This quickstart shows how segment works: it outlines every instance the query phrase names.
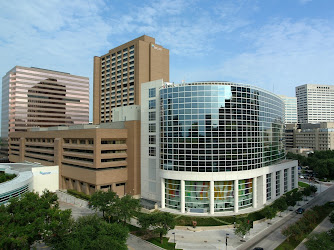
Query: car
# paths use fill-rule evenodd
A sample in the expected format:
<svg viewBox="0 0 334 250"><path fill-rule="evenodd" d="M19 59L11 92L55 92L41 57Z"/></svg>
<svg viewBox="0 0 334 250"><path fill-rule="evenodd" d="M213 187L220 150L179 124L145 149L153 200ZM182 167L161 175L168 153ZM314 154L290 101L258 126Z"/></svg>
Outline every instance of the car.
<svg viewBox="0 0 334 250"><path fill-rule="evenodd" d="M252 250L265 250L261 247L256 247Z"/></svg>
<svg viewBox="0 0 334 250"><path fill-rule="evenodd" d="M297 214L301 214L306 210L303 208L298 208L296 211Z"/></svg>

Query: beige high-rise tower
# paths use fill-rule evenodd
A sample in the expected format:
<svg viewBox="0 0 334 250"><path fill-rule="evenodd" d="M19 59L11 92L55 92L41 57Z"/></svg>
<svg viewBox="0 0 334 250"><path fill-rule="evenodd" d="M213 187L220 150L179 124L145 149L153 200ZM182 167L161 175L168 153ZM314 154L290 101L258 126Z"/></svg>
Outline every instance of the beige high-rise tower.
<svg viewBox="0 0 334 250"><path fill-rule="evenodd" d="M140 104L140 84L150 81L161 79L165 81L169 81L169 50L159 45L155 44L155 39L145 35L112 49L106 54L100 57L94 57L94 85L93 108L93 123L96 124L108 122L112 122L112 109L116 107Z"/></svg>

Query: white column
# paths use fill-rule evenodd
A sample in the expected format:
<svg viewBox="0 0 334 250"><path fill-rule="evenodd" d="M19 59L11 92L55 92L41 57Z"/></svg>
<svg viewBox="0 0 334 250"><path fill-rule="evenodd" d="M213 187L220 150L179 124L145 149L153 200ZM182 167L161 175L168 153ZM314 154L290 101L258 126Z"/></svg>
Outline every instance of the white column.
<svg viewBox="0 0 334 250"><path fill-rule="evenodd" d="M179 181L181 182L181 186L180 189L181 187L180 193L181 191L180 198L181 200L180 201L181 205L180 203L181 207L181 213L185 213L185 181L183 180Z"/></svg>
<svg viewBox="0 0 334 250"><path fill-rule="evenodd" d="M289 192L292 188L292 181L293 181L291 177L292 177L292 170L290 166L288 169L287 176L288 186L288 190Z"/></svg>
<svg viewBox="0 0 334 250"><path fill-rule="evenodd" d="M262 205L266 204L267 198L267 180L266 175L265 173L262 177L262 186L261 184L262 192L262 199L261 204L262 202L261 206Z"/></svg>
<svg viewBox="0 0 334 250"><path fill-rule="evenodd" d="M295 169L295 181L294 179L295 183L295 188L298 188L298 167L296 164Z"/></svg>
<svg viewBox="0 0 334 250"><path fill-rule="evenodd" d="M280 195L281 197L284 193L284 170L281 170L280 173Z"/></svg>
<svg viewBox="0 0 334 250"><path fill-rule="evenodd" d="M161 208L165 208L165 179L163 178L161 178Z"/></svg>
<svg viewBox="0 0 334 250"><path fill-rule="evenodd" d="M210 199L210 214L214 214L214 181L210 181L210 197L209 195Z"/></svg>
<svg viewBox="0 0 334 250"><path fill-rule="evenodd" d="M238 192L239 194L238 189L238 180L234 180L234 212L237 213L238 213Z"/></svg>
<svg viewBox="0 0 334 250"><path fill-rule="evenodd" d="M253 208L257 208L257 191L258 193L257 188L257 177L254 177L253 180Z"/></svg>
<svg viewBox="0 0 334 250"><path fill-rule="evenodd" d="M271 194L272 192L271 198L272 196L272 200L276 199L276 171L275 171L271 173L271 184L272 190Z"/></svg>

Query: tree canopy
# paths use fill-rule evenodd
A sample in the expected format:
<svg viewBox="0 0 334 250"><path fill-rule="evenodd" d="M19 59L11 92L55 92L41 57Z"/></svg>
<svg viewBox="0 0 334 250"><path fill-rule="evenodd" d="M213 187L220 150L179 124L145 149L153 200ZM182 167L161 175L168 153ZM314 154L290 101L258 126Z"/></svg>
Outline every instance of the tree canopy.
<svg viewBox="0 0 334 250"><path fill-rule="evenodd" d="M236 227L234 231L235 231L235 234L242 238L244 238L244 237L250 230L250 223L245 219L237 221Z"/></svg>
<svg viewBox="0 0 334 250"><path fill-rule="evenodd" d="M175 226L175 220L172 214L165 212L155 211L155 212L148 214L142 214L138 217L138 221L142 228L145 229L149 229L158 234L159 234L161 243L162 245L163 240L163 236L167 234L169 230L174 228Z"/></svg>
<svg viewBox="0 0 334 250"><path fill-rule="evenodd" d="M110 224L100 218L96 215L89 215L87 216L81 217L71 225L70 232L64 235L56 241L48 242L53 248L58 249L112 249L127 250L126 241L128 235L128 229L125 227L114 223Z"/></svg>
<svg viewBox="0 0 334 250"><path fill-rule="evenodd" d="M303 156L298 154L294 154L290 152L288 153L287 154L287 158L290 159L295 159L299 161L299 165L302 166L309 166L317 175L317 177L322 178L334 179L334 151L332 150L328 150L324 151L315 151L315 152L308 155L308 157Z"/></svg>
<svg viewBox="0 0 334 250"><path fill-rule="evenodd" d="M6 206L4 205L0 206L0 249L29 249L32 244L36 241L45 239L51 237L58 237L63 234L62 230L64 229L63 225L67 224L70 221L71 211L69 210L62 211L58 209L57 195L46 190L40 197L38 193L30 192L26 193L19 198L12 198Z"/></svg>

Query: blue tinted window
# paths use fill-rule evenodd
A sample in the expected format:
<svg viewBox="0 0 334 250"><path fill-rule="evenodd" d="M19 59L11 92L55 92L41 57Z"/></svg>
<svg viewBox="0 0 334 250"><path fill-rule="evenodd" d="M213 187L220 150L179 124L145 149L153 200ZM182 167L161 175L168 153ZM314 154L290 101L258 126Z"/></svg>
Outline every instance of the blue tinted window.
<svg viewBox="0 0 334 250"><path fill-rule="evenodd" d="M149 98L157 97L156 96L156 89L155 88L151 88L150 90L149 88Z"/></svg>

